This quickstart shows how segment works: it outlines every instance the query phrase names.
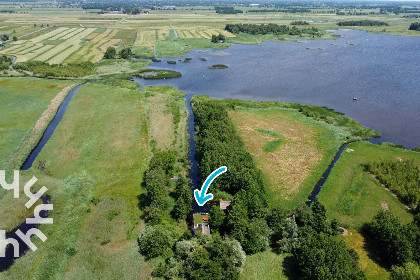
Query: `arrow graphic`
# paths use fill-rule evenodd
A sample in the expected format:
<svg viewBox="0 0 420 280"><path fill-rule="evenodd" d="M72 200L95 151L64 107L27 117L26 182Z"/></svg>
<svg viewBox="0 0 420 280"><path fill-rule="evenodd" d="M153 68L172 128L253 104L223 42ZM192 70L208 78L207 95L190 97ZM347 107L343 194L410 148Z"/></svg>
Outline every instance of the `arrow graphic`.
<svg viewBox="0 0 420 280"><path fill-rule="evenodd" d="M206 195L207 190L215 178L224 173L228 170L226 166L221 166L210 174L206 179L203 184L201 191L197 189L195 190L194 191L194 196L196 201L199 206L203 206L205 203L213 198L213 194L210 193Z"/></svg>

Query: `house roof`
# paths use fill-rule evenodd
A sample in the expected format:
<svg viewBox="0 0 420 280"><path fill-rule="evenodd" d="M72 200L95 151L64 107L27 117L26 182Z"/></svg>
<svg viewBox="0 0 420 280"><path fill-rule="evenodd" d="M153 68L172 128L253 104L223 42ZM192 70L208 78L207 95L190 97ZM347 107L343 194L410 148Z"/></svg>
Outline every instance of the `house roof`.
<svg viewBox="0 0 420 280"><path fill-rule="evenodd" d="M197 232L201 232L202 234L211 235L210 230L210 226L208 224L200 223L202 224L198 224L197 227L194 228L194 232L197 233Z"/></svg>
<svg viewBox="0 0 420 280"><path fill-rule="evenodd" d="M221 200L219 203L220 207L220 209L224 210L228 209L227 208L231 203L231 201L225 201Z"/></svg>

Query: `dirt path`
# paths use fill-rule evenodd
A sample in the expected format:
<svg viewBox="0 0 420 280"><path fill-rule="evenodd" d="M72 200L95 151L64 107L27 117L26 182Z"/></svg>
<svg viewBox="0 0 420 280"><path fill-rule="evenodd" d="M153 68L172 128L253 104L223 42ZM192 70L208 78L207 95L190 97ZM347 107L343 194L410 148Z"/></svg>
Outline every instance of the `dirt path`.
<svg viewBox="0 0 420 280"><path fill-rule="evenodd" d="M47 127L50 122L53 118L59 107L72 88L73 88L78 84L71 84L62 89L50 102L46 110L44 111L31 130L28 137L23 141L17 151L13 154L9 160L9 166L10 166L18 170L25 159L25 158L30 151L36 146L37 142Z"/></svg>

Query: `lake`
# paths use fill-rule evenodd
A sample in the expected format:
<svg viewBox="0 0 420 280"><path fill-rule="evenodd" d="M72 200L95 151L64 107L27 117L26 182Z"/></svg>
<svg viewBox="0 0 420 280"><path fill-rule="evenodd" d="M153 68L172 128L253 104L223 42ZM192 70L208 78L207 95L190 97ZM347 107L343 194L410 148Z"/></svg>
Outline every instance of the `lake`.
<svg viewBox="0 0 420 280"><path fill-rule="evenodd" d="M336 40L304 40L300 43L268 41L260 45L234 45L226 49L210 49L205 52L192 51L181 58L165 58L160 62L153 63L149 68L171 69L182 73L183 77L177 79L157 80L140 80L141 85L171 85L191 94L208 95L218 98L232 98L252 100L272 100L326 106L343 113L376 130L382 134L381 140L402 145L409 148L420 146L420 52L420 37L396 36L381 34L376 34L353 30L338 30L333 33L342 36ZM213 70L206 68L214 64L226 64L230 68ZM188 63L178 62L186 57L194 58ZM177 65L166 64L167 60L177 60ZM208 61L200 61L199 57L204 57ZM355 96L358 100L352 101Z"/></svg>

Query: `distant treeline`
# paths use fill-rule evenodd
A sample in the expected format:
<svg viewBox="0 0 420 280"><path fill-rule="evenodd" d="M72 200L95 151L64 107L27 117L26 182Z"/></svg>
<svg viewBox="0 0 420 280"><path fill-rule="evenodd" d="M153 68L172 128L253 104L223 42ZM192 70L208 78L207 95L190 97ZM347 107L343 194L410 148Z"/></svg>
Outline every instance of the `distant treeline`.
<svg viewBox="0 0 420 280"><path fill-rule="evenodd" d="M414 22L416 23L412 23L409 28L409 30L411 30L420 31L420 22Z"/></svg>
<svg viewBox="0 0 420 280"><path fill-rule="evenodd" d="M241 10L234 9L234 7L222 6L215 6L214 8L216 12L216 13L221 14L234 14L243 13L243 11Z"/></svg>
<svg viewBox="0 0 420 280"><path fill-rule="evenodd" d="M311 13L311 10L306 8L289 8L285 9L262 9L248 10L247 13L272 13L276 12L289 13Z"/></svg>
<svg viewBox="0 0 420 280"><path fill-rule="evenodd" d="M400 197L402 201L414 209L420 204L420 169L411 161L385 161L383 162L376 162L370 163L365 166L368 171L376 176L377 179Z"/></svg>
<svg viewBox="0 0 420 280"><path fill-rule="evenodd" d="M224 29L232 33L237 33L241 32L250 34L255 35L259 34L263 35L267 34L282 35L286 34L291 35L309 34L314 35L320 35L320 30L316 28L306 28L308 29L297 28L294 26L291 28L285 25L279 25L270 23L266 25L264 24L227 24Z"/></svg>
<svg viewBox="0 0 420 280"><path fill-rule="evenodd" d="M379 21L365 20L349 20L351 21L346 21L338 22L337 25L340 26L388 26L388 23Z"/></svg>
<svg viewBox="0 0 420 280"><path fill-rule="evenodd" d="M309 25L309 22L305 21L294 21L289 24L293 25Z"/></svg>

